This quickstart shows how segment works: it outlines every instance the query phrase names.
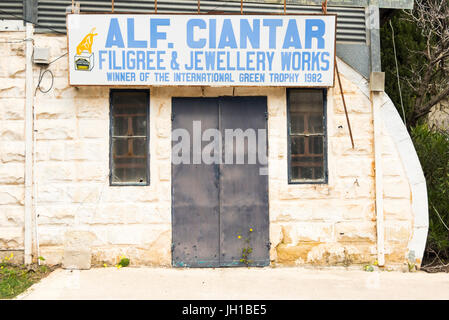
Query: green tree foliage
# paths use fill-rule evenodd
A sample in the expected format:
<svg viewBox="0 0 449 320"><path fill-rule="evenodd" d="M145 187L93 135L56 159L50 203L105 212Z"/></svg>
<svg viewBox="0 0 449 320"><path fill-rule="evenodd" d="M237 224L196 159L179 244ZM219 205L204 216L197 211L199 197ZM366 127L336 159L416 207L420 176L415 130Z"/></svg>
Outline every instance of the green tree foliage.
<svg viewBox="0 0 449 320"><path fill-rule="evenodd" d="M442 258L449 259L449 222L449 136L447 133L429 129L428 124L419 125L412 129L412 135L414 142L415 148L417 152L426 178L427 189L429 202L429 232L427 242L427 252L433 256L437 254Z"/></svg>
<svg viewBox="0 0 449 320"><path fill-rule="evenodd" d="M424 64L424 59L422 55L410 53L424 50L426 46L426 42L416 25L409 21L405 20L405 12L399 11L390 21L394 31L394 38L396 46L396 54L398 66L402 96L406 119L412 118L412 107L415 103L416 95L412 87L405 80L413 77L412 69ZM394 51L393 44L393 33L389 22L385 22L380 30L381 36L381 58L382 68L385 72L385 90L396 106L402 119L403 113L401 105L397 77Z"/></svg>

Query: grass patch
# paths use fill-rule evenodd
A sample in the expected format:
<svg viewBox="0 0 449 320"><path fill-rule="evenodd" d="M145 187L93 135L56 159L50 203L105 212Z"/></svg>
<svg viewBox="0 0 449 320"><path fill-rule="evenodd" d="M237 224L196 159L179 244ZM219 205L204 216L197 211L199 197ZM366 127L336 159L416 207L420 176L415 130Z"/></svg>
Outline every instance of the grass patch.
<svg viewBox="0 0 449 320"><path fill-rule="evenodd" d="M36 264L27 266L23 265L14 265L5 260L0 263L0 299L11 299L23 292L32 285L49 274L54 268L49 267L44 265L40 266Z"/></svg>

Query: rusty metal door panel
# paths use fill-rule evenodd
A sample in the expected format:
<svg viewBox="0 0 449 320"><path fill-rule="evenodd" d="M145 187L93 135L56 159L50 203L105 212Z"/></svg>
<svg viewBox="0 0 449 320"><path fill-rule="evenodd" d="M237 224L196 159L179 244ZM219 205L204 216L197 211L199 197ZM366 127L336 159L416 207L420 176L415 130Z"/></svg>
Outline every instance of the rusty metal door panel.
<svg viewBox="0 0 449 320"><path fill-rule="evenodd" d="M220 266L244 266L245 262L252 266L264 266L269 265L269 233L268 196L268 174L263 174L267 169L267 164L260 164L258 157L255 164L248 164L249 152L257 153L257 149L250 150L246 141L244 147L245 159L244 164L236 164L236 143L234 139L234 164L221 164L220 170ZM252 129L257 133L259 129L265 129L262 135L256 134L257 140L261 139L265 148L264 152L267 156L266 130L267 126L267 101L266 97L225 97L219 99L220 111L220 130L224 138L226 129L239 129L243 130ZM242 248L249 248L253 249L246 261L242 263Z"/></svg>
<svg viewBox="0 0 449 320"><path fill-rule="evenodd" d="M172 260L173 266L182 267L219 267L219 219L218 164L193 164L193 153L191 148L189 164L172 164ZM190 135L190 146L193 146L193 121L201 121L201 133L208 128L218 128L218 106L217 99L199 98L172 98L172 130L180 128L186 129ZM202 142L201 150L207 143ZM172 146L179 142L172 141Z"/></svg>

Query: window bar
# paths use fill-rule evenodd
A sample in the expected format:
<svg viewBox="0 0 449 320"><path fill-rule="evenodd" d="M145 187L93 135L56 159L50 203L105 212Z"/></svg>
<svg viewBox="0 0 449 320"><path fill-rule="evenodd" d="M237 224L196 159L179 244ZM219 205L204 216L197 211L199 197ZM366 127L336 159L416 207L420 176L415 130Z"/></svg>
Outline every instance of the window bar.
<svg viewBox="0 0 449 320"><path fill-rule="evenodd" d="M155 0L154 3L154 11L156 15L157 13L157 0Z"/></svg>
<svg viewBox="0 0 449 320"><path fill-rule="evenodd" d="M198 12L196 13L200 14L200 0L198 0Z"/></svg>
<svg viewBox="0 0 449 320"><path fill-rule="evenodd" d="M241 0L240 10L240 14L243 14L243 0Z"/></svg>
<svg viewBox="0 0 449 320"><path fill-rule="evenodd" d="M114 13L114 0L112 0L111 5L112 5L111 8L111 12Z"/></svg>
<svg viewBox="0 0 449 320"><path fill-rule="evenodd" d="M286 13L286 0L284 0L284 16Z"/></svg>

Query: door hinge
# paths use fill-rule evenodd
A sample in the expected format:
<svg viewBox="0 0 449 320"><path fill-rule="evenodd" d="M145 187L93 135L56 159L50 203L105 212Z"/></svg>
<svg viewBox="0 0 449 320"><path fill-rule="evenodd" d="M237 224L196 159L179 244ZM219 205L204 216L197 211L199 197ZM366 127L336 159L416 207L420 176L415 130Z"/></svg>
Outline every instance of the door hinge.
<svg viewBox="0 0 449 320"><path fill-rule="evenodd" d="M173 121L175 117L175 115L172 111L171 117L171 121Z"/></svg>
<svg viewBox="0 0 449 320"><path fill-rule="evenodd" d="M268 120L268 112L265 112L265 119Z"/></svg>

